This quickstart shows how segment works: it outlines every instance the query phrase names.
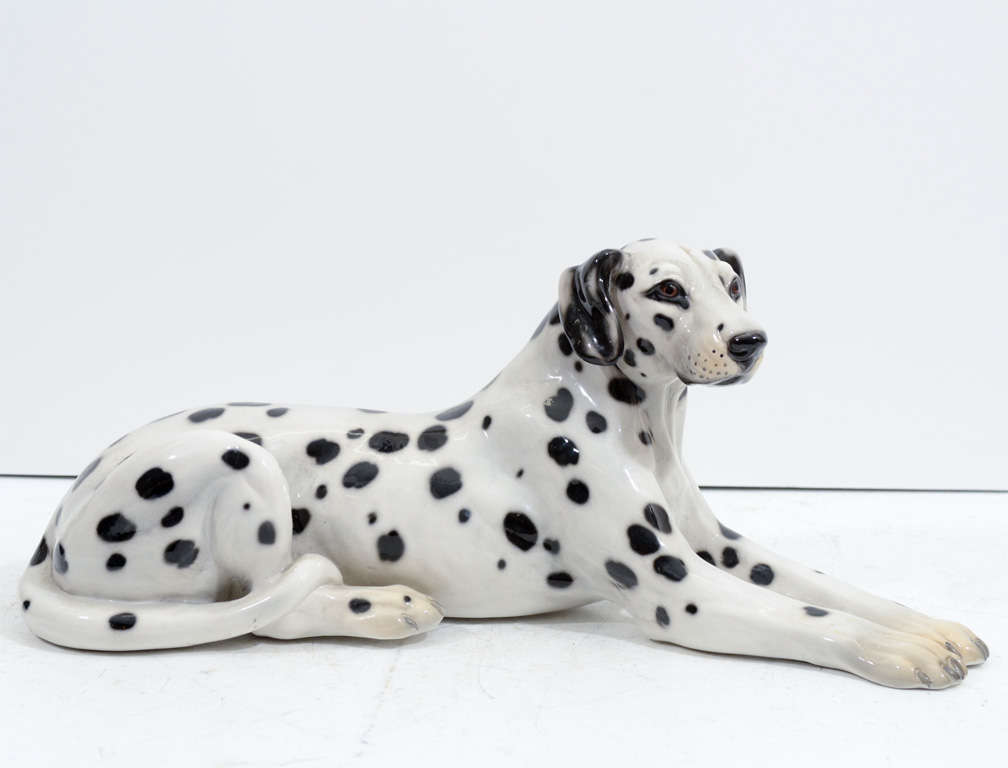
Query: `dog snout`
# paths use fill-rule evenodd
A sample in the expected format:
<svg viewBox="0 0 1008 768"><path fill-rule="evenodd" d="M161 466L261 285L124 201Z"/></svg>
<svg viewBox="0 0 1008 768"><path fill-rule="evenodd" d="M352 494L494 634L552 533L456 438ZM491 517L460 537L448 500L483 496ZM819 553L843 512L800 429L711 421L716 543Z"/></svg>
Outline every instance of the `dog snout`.
<svg viewBox="0 0 1008 768"><path fill-rule="evenodd" d="M756 331L750 331L738 334L730 338L727 345L729 356L738 363L743 364L753 361L767 344L767 338L764 333Z"/></svg>

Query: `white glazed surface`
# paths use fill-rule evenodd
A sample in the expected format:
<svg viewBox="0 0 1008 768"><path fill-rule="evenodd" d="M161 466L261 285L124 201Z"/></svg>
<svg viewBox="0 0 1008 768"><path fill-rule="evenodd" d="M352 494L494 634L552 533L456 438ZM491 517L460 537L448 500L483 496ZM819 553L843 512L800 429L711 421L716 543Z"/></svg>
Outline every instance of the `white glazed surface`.
<svg viewBox="0 0 1008 768"><path fill-rule="evenodd" d="M741 265L730 251L700 251L660 241L641 241L601 253L561 275L559 309L550 310L527 346L486 388L461 405L438 413L405 415L296 405L232 403L173 414L121 438L86 468L54 514L21 584L21 598L28 626L42 638L70 647L123 650L194 645L252 632L282 639L333 634L395 639L433 628L442 618L510 616L552 611L607 597L626 608L648 637L706 650L797 659L846 670L884 685L942 688L964 680L966 666L986 659L987 647L969 630L872 596L773 554L717 522L681 460L681 444L688 385L736 383L756 372L765 335L748 311Z"/></svg>

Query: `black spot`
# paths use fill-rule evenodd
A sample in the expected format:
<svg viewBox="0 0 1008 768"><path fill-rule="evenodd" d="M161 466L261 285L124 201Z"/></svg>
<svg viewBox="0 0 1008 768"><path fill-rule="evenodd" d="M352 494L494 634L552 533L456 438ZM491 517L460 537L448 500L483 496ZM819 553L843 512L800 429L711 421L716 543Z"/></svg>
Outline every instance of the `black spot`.
<svg viewBox="0 0 1008 768"><path fill-rule="evenodd" d="M580 452L575 443L569 438L562 436L558 436L551 439L547 447L548 455L560 466L574 465L578 464Z"/></svg>
<svg viewBox="0 0 1008 768"><path fill-rule="evenodd" d="M368 443L369 447L381 453L390 453L398 451L404 448L409 442L409 436L405 433L389 431L380 431L373 434Z"/></svg>
<svg viewBox="0 0 1008 768"><path fill-rule="evenodd" d="M59 573L67 573L69 565L65 549L62 543L57 543L56 550L54 556L54 568Z"/></svg>
<svg viewBox="0 0 1008 768"><path fill-rule="evenodd" d="M271 545L275 543L276 539L276 531L272 522L268 521L264 521L259 527L257 533L257 537L260 544L267 545Z"/></svg>
<svg viewBox="0 0 1008 768"><path fill-rule="evenodd" d="M722 552L722 564L727 568L732 568L738 565L739 561L737 550L732 547L725 547Z"/></svg>
<svg viewBox="0 0 1008 768"><path fill-rule="evenodd" d="M613 281L616 287L621 290L625 290L633 286L634 282L634 278L633 274L626 272L627 273L622 273L616 276Z"/></svg>
<svg viewBox="0 0 1008 768"><path fill-rule="evenodd" d="M368 461L361 461L351 466L345 473L342 479L342 483L345 488L359 489L368 485L378 474L378 466Z"/></svg>
<svg viewBox="0 0 1008 768"><path fill-rule="evenodd" d="M524 470L525 469L521 468L516 472L516 478L521 478L524 474Z"/></svg>
<svg viewBox="0 0 1008 768"><path fill-rule="evenodd" d="M394 562L400 559L404 552L405 548L404 542L396 530L390 530L389 532L381 536L377 540L377 547L380 561Z"/></svg>
<svg viewBox="0 0 1008 768"><path fill-rule="evenodd" d="M828 615L828 611L824 609L812 606L805 606L804 610L807 615L815 617L820 617Z"/></svg>
<svg viewBox="0 0 1008 768"><path fill-rule="evenodd" d="M574 479L569 482L566 489L566 496L572 501L578 504L585 504L589 498L589 488L584 482Z"/></svg>
<svg viewBox="0 0 1008 768"><path fill-rule="evenodd" d="M305 508L292 508L292 528L294 534L299 534L303 532L307 526L311 518L311 514L309 510Z"/></svg>
<svg viewBox="0 0 1008 768"><path fill-rule="evenodd" d="M566 388L560 387L555 395L547 398L544 402L544 408L547 416L551 419L558 422L562 422L568 417L573 406L573 398L571 392Z"/></svg>
<svg viewBox="0 0 1008 768"><path fill-rule="evenodd" d="M502 558L497 561L497 568L500 570L504 570L506 567L506 561Z"/></svg>
<svg viewBox="0 0 1008 768"><path fill-rule="evenodd" d="M24 600L22 603L23 610L27 611L29 609L31 600Z"/></svg>
<svg viewBox="0 0 1008 768"><path fill-rule="evenodd" d="M625 349L623 358L626 363L631 367L636 366L636 362L634 353L630 348Z"/></svg>
<svg viewBox="0 0 1008 768"><path fill-rule="evenodd" d="M371 608L371 602L366 599L360 598L354 598L349 601L349 607L352 612L358 614L368 612Z"/></svg>
<svg viewBox="0 0 1008 768"><path fill-rule="evenodd" d="M604 416L594 411L589 411L586 415L586 423L588 428L591 432L596 434L604 432L607 427L607 422Z"/></svg>
<svg viewBox="0 0 1008 768"><path fill-rule="evenodd" d="M361 437L364 433L364 429L358 427L350 430L346 433L347 439L357 439Z"/></svg>
<svg viewBox="0 0 1008 768"><path fill-rule="evenodd" d="M458 513L458 519L460 523L466 523L470 519L471 515L470 509L465 508L461 508Z"/></svg>
<svg viewBox="0 0 1008 768"><path fill-rule="evenodd" d="M404 594L403 599L405 603L409 603L411 602L411 598L409 595L405 595Z"/></svg>
<svg viewBox="0 0 1008 768"><path fill-rule="evenodd" d="M569 339L566 333L561 332L558 338L558 345L561 352L564 356L572 355L573 349Z"/></svg>
<svg viewBox="0 0 1008 768"><path fill-rule="evenodd" d="M228 449L221 457L222 461L233 469L240 470L248 466L250 460L247 454L237 449Z"/></svg>
<svg viewBox="0 0 1008 768"><path fill-rule="evenodd" d="M320 484L315 491L315 497L320 500L326 497L328 492L326 484Z"/></svg>
<svg viewBox="0 0 1008 768"><path fill-rule="evenodd" d="M121 553L114 553L106 560L106 568L110 571L115 571L124 567L126 563L126 559Z"/></svg>
<svg viewBox="0 0 1008 768"><path fill-rule="evenodd" d="M267 415L274 418L280 417L288 413L289 409L285 407L270 408L266 412Z"/></svg>
<svg viewBox="0 0 1008 768"><path fill-rule="evenodd" d="M570 587L574 580L572 576L569 573L561 571L551 573L546 577L546 581L549 586L555 588L562 589Z"/></svg>
<svg viewBox="0 0 1008 768"><path fill-rule="evenodd" d="M705 550L697 551L697 555L702 559L712 565L715 565L715 561L713 557L710 552Z"/></svg>
<svg viewBox="0 0 1008 768"><path fill-rule="evenodd" d="M654 323L666 331L672 331L674 328L674 321L670 318L663 314L659 313L654 315Z"/></svg>
<svg viewBox="0 0 1008 768"><path fill-rule="evenodd" d="M101 456L93 461L84 468L77 477L70 491L76 490L84 481L97 467L101 460Z"/></svg>
<svg viewBox="0 0 1008 768"><path fill-rule="evenodd" d="M179 539L171 542L164 550L164 558L167 563L176 565L179 569L191 566L198 556L199 550L195 545L194 541L186 539Z"/></svg>
<svg viewBox="0 0 1008 768"><path fill-rule="evenodd" d="M492 422L491 416L487 415L483 419L482 424L482 428L484 431L488 429Z"/></svg>
<svg viewBox="0 0 1008 768"><path fill-rule="evenodd" d="M225 412L225 409L221 407L214 407L200 410L192 413L187 417L191 422L198 423L217 418Z"/></svg>
<svg viewBox="0 0 1008 768"><path fill-rule="evenodd" d="M741 538L741 535L733 530L725 526L719 522L719 527L722 535L726 538L730 540L736 540Z"/></svg>
<svg viewBox="0 0 1008 768"><path fill-rule="evenodd" d="M653 355L655 351L655 348L652 342L645 338L642 337L637 339L636 343L639 350L646 355Z"/></svg>
<svg viewBox="0 0 1008 768"><path fill-rule="evenodd" d="M695 615L698 611L698 607L692 603L690 603L685 606L685 611L691 615Z"/></svg>
<svg viewBox="0 0 1008 768"><path fill-rule="evenodd" d="M649 529L634 523L627 530L628 539L632 550L638 554L643 555L648 555L652 554L658 550L660 546L658 539Z"/></svg>
<svg viewBox="0 0 1008 768"><path fill-rule="evenodd" d="M419 434L417 441L417 445L420 450L429 451L437 450L447 442L447 436L446 427L442 425L432 425Z"/></svg>
<svg viewBox="0 0 1008 768"><path fill-rule="evenodd" d="M560 544L558 540L551 538L547 538L543 540L543 547L549 552L554 555L559 554L560 550Z"/></svg>
<svg viewBox="0 0 1008 768"><path fill-rule="evenodd" d="M675 556L663 555L655 559L653 565L655 572L670 580L678 582L687 576L687 569L684 562Z"/></svg>
<svg viewBox="0 0 1008 768"><path fill-rule="evenodd" d="M251 504L249 502L245 502L242 506L243 510L248 510L251 508Z"/></svg>
<svg viewBox="0 0 1008 768"><path fill-rule="evenodd" d="M636 405L644 401L646 396L644 391L629 379L625 377L619 376L611 379L608 386L609 394L618 401L631 405Z"/></svg>
<svg viewBox="0 0 1008 768"><path fill-rule="evenodd" d="M40 541L30 560L30 566L35 566L43 562L47 558L49 551L47 543L44 536Z"/></svg>
<svg viewBox="0 0 1008 768"><path fill-rule="evenodd" d="M462 416L469 411L473 404L471 400L446 410L436 415L436 419L440 421L447 421L456 419Z"/></svg>
<svg viewBox="0 0 1008 768"><path fill-rule="evenodd" d="M450 467L445 467L434 472L431 476L429 482L430 492L435 499L442 499L453 494L462 488L462 480L458 471Z"/></svg>
<svg viewBox="0 0 1008 768"><path fill-rule="evenodd" d="M639 440L646 446L653 444L653 435L650 431L646 430L642 430L638 435Z"/></svg>
<svg viewBox="0 0 1008 768"><path fill-rule="evenodd" d="M665 627L669 626L670 620L667 610L662 606L657 606L655 614L656 621L660 626Z"/></svg>
<svg viewBox="0 0 1008 768"><path fill-rule="evenodd" d="M378 514L374 511L368 512L367 520L369 525L375 524L378 518Z"/></svg>
<svg viewBox="0 0 1008 768"><path fill-rule="evenodd" d="M136 482L135 489L141 497L148 500L162 497L168 494L174 487L174 481L172 475L158 467L154 467L144 472Z"/></svg>
<svg viewBox="0 0 1008 768"><path fill-rule="evenodd" d="M247 432L235 432L234 434L239 437L246 440L258 445L262 445L262 440L261 436L255 433Z"/></svg>
<svg viewBox="0 0 1008 768"><path fill-rule="evenodd" d="M129 612L125 612L114 615L109 618L109 624L112 630L127 630L132 628L136 624L137 618L135 614Z"/></svg>
<svg viewBox="0 0 1008 768"><path fill-rule="evenodd" d="M538 541L538 530L530 518L522 512L508 512L503 519L503 526L507 539L515 546L523 551L529 551Z"/></svg>
<svg viewBox="0 0 1008 768"><path fill-rule="evenodd" d="M324 438L319 438L307 443L306 450L307 455L315 459L317 465L323 465L335 459L340 454L340 448L339 444Z"/></svg>
<svg viewBox="0 0 1008 768"><path fill-rule="evenodd" d="M574 367L577 372L581 372L583 369L583 364L579 361L575 361L574 366Z"/></svg>
<svg viewBox="0 0 1008 768"><path fill-rule="evenodd" d="M128 518L119 513L113 513L102 518L97 524L96 529L98 535L103 541L116 543L126 541L132 538L136 532L136 525Z"/></svg>
<svg viewBox="0 0 1008 768"><path fill-rule="evenodd" d="M607 573L616 583L619 588L632 589L637 585L638 581L637 577L633 570L623 563L612 560L607 560L605 566Z"/></svg>
<svg viewBox="0 0 1008 768"><path fill-rule="evenodd" d="M750 579L756 584L765 586L770 584L773 580L775 575L771 567L766 564L761 563L754 566L750 572Z"/></svg>
<svg viewBox="0 0 1008 768"><path fill-rule="evenodd" d="M270 403L263 402L231 402L226 405L232 406L249 407L257 407L266 406Z"/></svg>
<svg viewBox="0 0 1008 768"><path fill-rule="evenodd" d="M666 511L662 506L656 503L649 503L644 508L644 518L651 526L663 533L672 533L672 526Z"/></svg>

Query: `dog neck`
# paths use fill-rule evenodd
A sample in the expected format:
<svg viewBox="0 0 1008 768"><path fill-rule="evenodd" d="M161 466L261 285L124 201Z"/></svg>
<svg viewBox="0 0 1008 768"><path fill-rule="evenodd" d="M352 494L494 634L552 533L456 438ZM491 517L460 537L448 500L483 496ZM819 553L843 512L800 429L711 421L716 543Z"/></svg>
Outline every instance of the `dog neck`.
<svg viewBox="0 0 1008 768"><path fill-rule="evenodd" d="M642 376L640 370L621 361L615 365L594 365L581 360L571 347L554 308L548 314L527 345L503 371L493 385L513 392L538 391L545 382L552 389L567 388L576 399L585 400L585 408L605 415L609 429L617 432L628 459L648 465L663 485L691 487L694 483L683 465L681 447L688 388L680 379L658 381ZM613 379L625 379L633 383L640 400L636 405L616 401L609 390Z"/></svg>

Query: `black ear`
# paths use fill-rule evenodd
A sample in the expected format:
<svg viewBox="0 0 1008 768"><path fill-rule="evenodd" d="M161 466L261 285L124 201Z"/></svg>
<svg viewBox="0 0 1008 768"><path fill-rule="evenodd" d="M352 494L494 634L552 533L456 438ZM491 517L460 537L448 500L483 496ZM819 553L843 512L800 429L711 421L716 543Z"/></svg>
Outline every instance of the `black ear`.
<svg viewBox="0 0 1008 768"><path fill-rule="evenodd" d="M565 270L560 279L559 292L559 306L564 330L577 354L587 362L599 365L611 365L617 362L624 350L623 334L610 298L610 286L614 271L623 258L622 252L614 249L607 249L597 253L581 265Z"/></svg>
<svg viewBox="0 0 1008 768"><path fill-rule="evenodd" d="M713 249L713 254L719 259L729 264L733 270L738 276L742 284L744 294L746 288L744 271L739 257L737 253L731 250L722 248Z"/></svg>

